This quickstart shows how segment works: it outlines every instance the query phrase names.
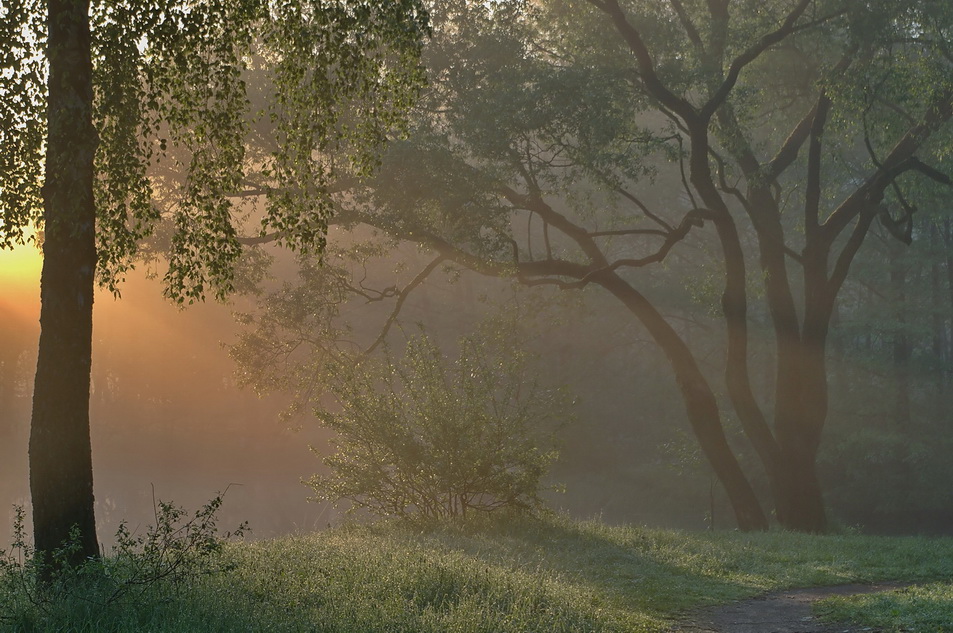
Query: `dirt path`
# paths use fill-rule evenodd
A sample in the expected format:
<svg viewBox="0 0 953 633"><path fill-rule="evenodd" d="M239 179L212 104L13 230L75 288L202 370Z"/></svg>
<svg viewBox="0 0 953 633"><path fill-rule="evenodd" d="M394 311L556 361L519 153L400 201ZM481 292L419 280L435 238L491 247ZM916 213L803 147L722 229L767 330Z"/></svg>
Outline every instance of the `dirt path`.
<svg viewBox="0 0 953 633"><path fill-rule="evenodd" d="M849 595L889 590L901 586L895 583L882 583L870 585L847 585L787 590L752 599L697 611L683 623L673 629L671 633L877 633L877 628L851 626L846 624L831 624L818 621L812 615L811 604L815 601L834 595Z"/></svg>

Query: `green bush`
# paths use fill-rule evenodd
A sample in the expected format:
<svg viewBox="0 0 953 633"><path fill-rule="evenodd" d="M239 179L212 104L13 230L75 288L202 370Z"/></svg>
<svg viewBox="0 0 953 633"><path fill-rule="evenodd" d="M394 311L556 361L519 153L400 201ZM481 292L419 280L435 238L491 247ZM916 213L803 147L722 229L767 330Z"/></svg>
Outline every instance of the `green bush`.
<svg viewBox="0 0 953 633"><path fill-rule="evenodd" d="M538 506L542 481L556 454L545 438L565 416L569 402L560 390L545 390L527 379L526 357L512 346L494 345L484 337L466 337L459 340L459 356L451 363L425 334L410 339L403 358L397 362L388 353L382 360L366 359L355 363L341 362L330 368L331 389L339 407L334 411L322 410L315 412L321 424L336 432L335 453L322 457L331 474L315 476L308 481L318 499L350 502L351 509L362 508L381 515L435 518L463 515L471 511L489 511L501 508L529 509Z"/></svg>
<svg viewBox="0 0 953 633"><path fill-rule="evenodd" d="M171 503L160 501L155 505L155 523L140 534L132 533L123 522L116 532L116 542L109 556L89 559L79 565L69 565L73 553L80 547L79 532L50 557L40 556L28 542L24 526L25 514L21 506L16 508L13 543L9 553L0 549L0 628L24 631L114 630L129 619L150 617L153 605L179 599L192 591L202 578L230 570L221 555L224 544L232 536L241 537L248 528L244 523L233 532L218 533L217 516L224 497L220 494L189 516L183 509ZM109 626L92 626L95 621L110 622Z"/></svg>

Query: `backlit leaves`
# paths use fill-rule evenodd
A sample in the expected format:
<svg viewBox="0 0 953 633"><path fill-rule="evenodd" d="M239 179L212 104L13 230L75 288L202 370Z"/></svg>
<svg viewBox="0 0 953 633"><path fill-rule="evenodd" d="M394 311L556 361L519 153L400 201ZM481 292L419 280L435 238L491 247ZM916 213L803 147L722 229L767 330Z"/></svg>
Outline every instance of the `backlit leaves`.
<svg viewBox="0 0 953 633"><path fill-rule="evenodd" d="M0 84L0 248L9 248L14 244L23 242L25 229L39 220L41 210L42 160L44 146L45 98L46 74L42 54L44 43L41 33L43 18L39 0L5 0L0 7Z"/></svg>
<svg viewBox="0 0 953 633"><path fill-rule="evenodd" d="M99 279L114 291L158 221L167 215L173 229L168 245L167 293L178 301L202 299L209 291L220 297L231 291L233 269L241 250L236 233L248 223L251 212L233 201L253 173L265 179L255 183L269 193L265 211L256 215L262 233L273 232L289 247L321 251L332 207L326 184L337 174L365 175L374 167L379 146L397 129L423 82L417 61L428 30L428 16L419 0L164 0L157 2L124 0L94 3L91 12L95 82L95 120L100 142L96 158ZM0 141L0 210L3 220L2 245L21 240L22 228L40 217L41 152L45 131L42 45L45 27L42 3L20 0L4 4L1 40L13 44L0 58ZM255 115L267 117L273 125L272 151L264 155L249 152L250 123ZM249 78L254 72L267 112L252 112Z"/></svg>

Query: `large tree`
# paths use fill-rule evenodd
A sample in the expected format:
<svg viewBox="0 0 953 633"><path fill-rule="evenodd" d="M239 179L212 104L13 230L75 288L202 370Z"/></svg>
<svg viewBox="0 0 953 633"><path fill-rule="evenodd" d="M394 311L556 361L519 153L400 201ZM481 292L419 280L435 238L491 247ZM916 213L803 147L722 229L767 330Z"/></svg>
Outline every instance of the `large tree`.
<svg viewBox="0 0 953 633"><path fill-rule="evenodd" d="M693 284L720 286L719 310L724 328L724 386L734 414L761 461L779 523L794 530L823 531L828 522L815 464L828 409L826 347L836 299L875 219L906 242L915 191L950 180L938 168L949 147L953 97L953 62L949 46L953 14L944 3L917 1L878 3L800 0L766 3L569 1L493 3L444 2L434 11L437 36L428 51L432 86L419 107L412 139L394 146L374 187L341 199L340 220L377 226L393 238L422 244L437 256L416 278L389 293L399 301L444 261L529 284L565 288L602 287L640 321L667 356L700 446L729 495L739 526L748 530L767 527L767 516L727 440L718 386L706 375L682 331L666 318L658 302L664 265L694 266ZM753 302L766 320L775 344L772 380L753 380L749 351ZM261 322L269 337L300 334L302 328L266 312ZM267 336L248 338L244 353Z"/></svg>
<svg viewBox="0 0 953 633"><path fill-rule="evenodd" d="M179 301L203 299L207 291L223 297L231 289L232 268L240 251L236 236L248 217L228 196L241 188L248 165L253 164L268 201L258 216L261 231L282 230L284 244L320 252L331 210L325 186L336 171L327 151L333 146L354 172L366 174L382 141L412 101L421 81L416 58L428 30L426 10L416 0L357 2L342 0L191 0L96 2L75 0L13 0L0 8L0 41L5 42L0 75L0 222L0 247L23 243L26 226L42 228L43 252L41 327L30 443L30 474L36 550L47 555L63 545L77 529L81 546L72 554L72 563L100 552L95 530L89 421L92 309L95 277L115 291L141 243L161 216L153 195L160 187L171 201L168 290ZM247 80L252 72L258 79L275 135L273 152L247 153L251 96ZM175 184L149 176L148 167L165 159L182 180Z"/></svg>

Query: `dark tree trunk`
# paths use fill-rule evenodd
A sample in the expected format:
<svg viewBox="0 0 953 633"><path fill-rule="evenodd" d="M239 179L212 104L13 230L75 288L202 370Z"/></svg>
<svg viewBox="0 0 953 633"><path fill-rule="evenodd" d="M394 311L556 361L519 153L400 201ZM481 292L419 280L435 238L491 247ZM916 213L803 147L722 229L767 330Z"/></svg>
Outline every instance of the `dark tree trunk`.
<svg viewBox="0 0 953 633"><path fill-rule="evenodd" d="M703 452L725 490L733 509L739 528L744 531L767 530L768 522L755 493L725 437L716 399L706 379L699 369L690 351L683 341L646 298L614 273L599 275L597 282L619 299L643 324L666 355L674 371L677 383L685 403L690 424Z"/></svg>
<svg viewBox="0 0 953 633"><path fill-rule="evenodd" d="M829 320L823 317L817 325L822 331L818 331L807 321L801 343L797 373L799 400L790 405L794 410L788 415L778 415L777 435L780 448L780 464L774 476L778 479L773 483L778 521L784 528L802 532L822 533L828 529L827 518L822 489L817 476L816 461L828 408L828 390L824 340Z"/></svg>
<svg viewBox="0 0 953 633"><path fill-rule="evenodd" d="M79 546L65 563L74 564L100 553L95 529L89 415L93 285L96 260L93 185L93 161L98 139L92 121L92 77L88 0L48 0L48 41L49 77L48 134L44 197L45 225L44 259L41 281L41 324L29 453L35 544L37 551L47 556L68 541L72 530L78 530Z"/></svg>
<svg viewBox="0 0 953 633"><path fill-rule="evenodd" d="M811 240L803 252L804 286L804 313L800 331L796 325L788 333L797 340L788 341L788 353L779 356L779 384L776 391L775 412L775 429L780 451L780 461L776 474L776 508L779 522L784 528L805 532L825 532L828 526L824 501L816 470L816 460L827 415L829 399L826 358L827 339L834 308L835 292L827 278L828 259L826 245L820 247Z"/></svg>

